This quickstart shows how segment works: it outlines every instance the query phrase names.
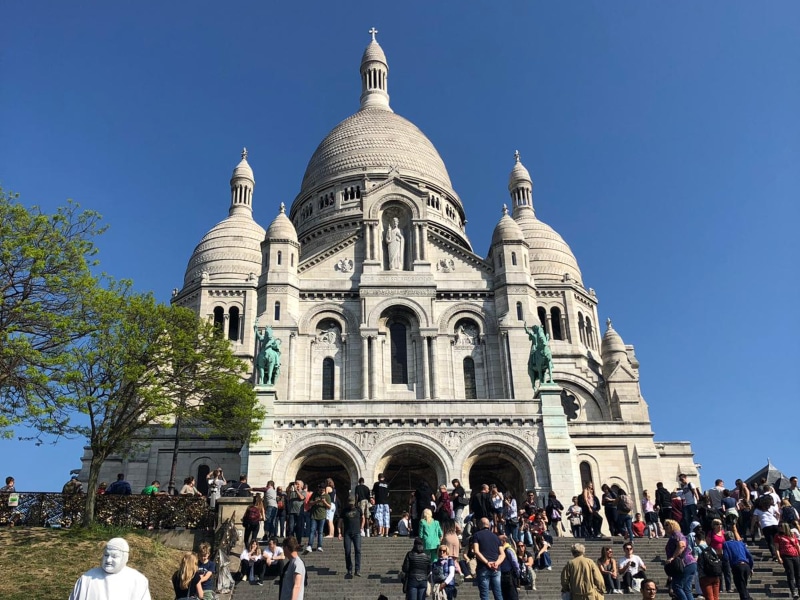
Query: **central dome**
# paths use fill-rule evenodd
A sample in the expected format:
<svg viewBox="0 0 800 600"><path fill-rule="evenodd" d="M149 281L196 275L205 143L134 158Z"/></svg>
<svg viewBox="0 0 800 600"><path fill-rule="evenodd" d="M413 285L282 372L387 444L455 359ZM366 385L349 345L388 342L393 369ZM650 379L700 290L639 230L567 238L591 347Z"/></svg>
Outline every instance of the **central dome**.
<svg viewBox="0 0 800 600"><path fill-rule="evenodd" d="M406 119L385 108L368 107L362 109L336 126L320 144L310 159L303 178L300 195L319 185L348 174L361 174L365 171L379 169L385 171L394 167L403 175L417 177L449 190L453 188L445 166L435 147L419 128Z"/></svg>

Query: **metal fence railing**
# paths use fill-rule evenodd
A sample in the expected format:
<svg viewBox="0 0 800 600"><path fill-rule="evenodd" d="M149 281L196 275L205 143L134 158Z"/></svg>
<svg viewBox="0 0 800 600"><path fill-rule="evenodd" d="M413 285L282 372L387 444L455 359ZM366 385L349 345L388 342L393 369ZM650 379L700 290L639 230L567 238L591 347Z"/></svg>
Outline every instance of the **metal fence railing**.
<svg viewBox="0 0 800 600"><path fill-rule="evenodd" d="M143 529L164 529L187 528L214 529L214 514L204 498L187 496L97 495L95 509L95 521L100 524ZM86 498L84 494L70 494L35 492L21 492L13 494L0 493L0 525L17 525L47 527L69 527L81 524L84 506Z"/></svg>

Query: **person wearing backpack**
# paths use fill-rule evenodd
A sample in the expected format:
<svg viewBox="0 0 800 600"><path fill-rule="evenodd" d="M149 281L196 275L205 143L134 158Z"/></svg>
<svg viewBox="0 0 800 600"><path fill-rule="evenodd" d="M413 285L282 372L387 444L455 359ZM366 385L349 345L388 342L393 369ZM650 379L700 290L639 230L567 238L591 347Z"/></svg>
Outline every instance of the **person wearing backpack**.
<svg viewBox="0 0 800 600"><path fill-rule="evenodd" d="M253 499L253 503L247 508L242 518L242 524L245 530L244 537L244 542L245 546L249 546L251 541L257 541L261 524L265 517L265 511L262 496L258 494Z"/></svg>
<svg viewBox="0 0 800 600"><path fill-rule="evenodd" d="M722 560L713 547L706 544L701 544L702 549L698 557L698 565L699 581L703 596L707 600L719 600L720 590L720 578L722 574Z"/></svg>
<svg viewBox="0 0 800 600"><path fill-rule="evenodd" d="M626 535L629 542L633 543L634 536L632 526L632 519L631 515L633 508L633 502L631 498L624 489L619 489L616 502L617 516L617 532L621 534Z"/></svg>
<svg viewBox="0 0 800 600"><path fill-rule="evenodd" d="M440 545L437 550L437 560L432 564L431 573L431 580L434 593L433 597L436 598L444 594L447 600L454 600L455 596L455 562L453 558L449 556L449 548L445 545Z"/></svg>
<svg viewBox="0 0 800 600"><path fill-rule="evenodd" d="M723 557L723 553L722 549L725 541L725 533L722 527L722 523L720 519L714 519L711 524L711 531L706 534L706 543L714 550L718 557L722 557L722 578L721 583L724 583L724 589L726 593L730 593L732 588L732 574L730 566L727 560Z"/></svg>

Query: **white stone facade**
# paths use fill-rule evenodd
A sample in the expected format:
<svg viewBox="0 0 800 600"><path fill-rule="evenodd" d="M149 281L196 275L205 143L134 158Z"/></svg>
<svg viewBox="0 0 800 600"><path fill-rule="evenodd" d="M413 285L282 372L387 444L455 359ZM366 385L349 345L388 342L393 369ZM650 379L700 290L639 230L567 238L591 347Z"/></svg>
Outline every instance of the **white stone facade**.
<svg viewBox="0 0 800 600"><path fill-rule="evenodd" d="M459 478L468 488L487 478L517 492L534 487L541 496L553 488L566 506L586 478L627 488L639 501L641 491L662 480L671 489L680 471L698 479L691 446L686 442L655 443L646 404L640 392L638 365L632 346L625 345L610 323L601 340L596 293L584 287L578 263L562 237L535 216L531 177L516 155L509 182L511 213L505 211L495 229L488 257L475 254L465 233L466 211L434 146L416 126L391 111L387 89L388 65L380 46L373 39L363 56L361 110L335 127L312 156L299 193L287 213L284 206L266 231L251 218L255 179L244 154L232 177L230 214L204 237L191 257L182 289L173 293L173 302L193 309L226 330L237 354L252 363L257 348L253 326L270 326L282 343L282 368L275 388L257 388L268 412L259 442L240 452L223 441L199 440L182 444L180 474L203 474L197 467L223 465L231 477L241 467L258 486L272 478L281 486L301 473L306 478L333 476L339 485L353 487L361 475L370 486L380 472L391 472L396 490L411 489L420 476L433 486ZM526 370L530 343L522 325L542 324L550 336L555 382L536 397ZM143 484L168 474L147 461L172 446L168 432L138 456ZM114 460L103 468L107 480L127 464ZM139 479L139 470L127 469L130 480Z"/></svg>

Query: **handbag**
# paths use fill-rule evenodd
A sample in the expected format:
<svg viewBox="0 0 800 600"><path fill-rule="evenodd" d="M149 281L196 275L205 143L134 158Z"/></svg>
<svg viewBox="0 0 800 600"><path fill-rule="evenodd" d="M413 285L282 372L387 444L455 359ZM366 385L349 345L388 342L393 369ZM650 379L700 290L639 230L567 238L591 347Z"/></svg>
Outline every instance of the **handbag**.
<svg viewBox="0 0 800 600"><path fill-rule="evenodd" d="M664 568L665 574L670 577L674 578L679 577L683 574L685 565L683 557L679 556L674 558L670 562L665 563Z"/></svg>

